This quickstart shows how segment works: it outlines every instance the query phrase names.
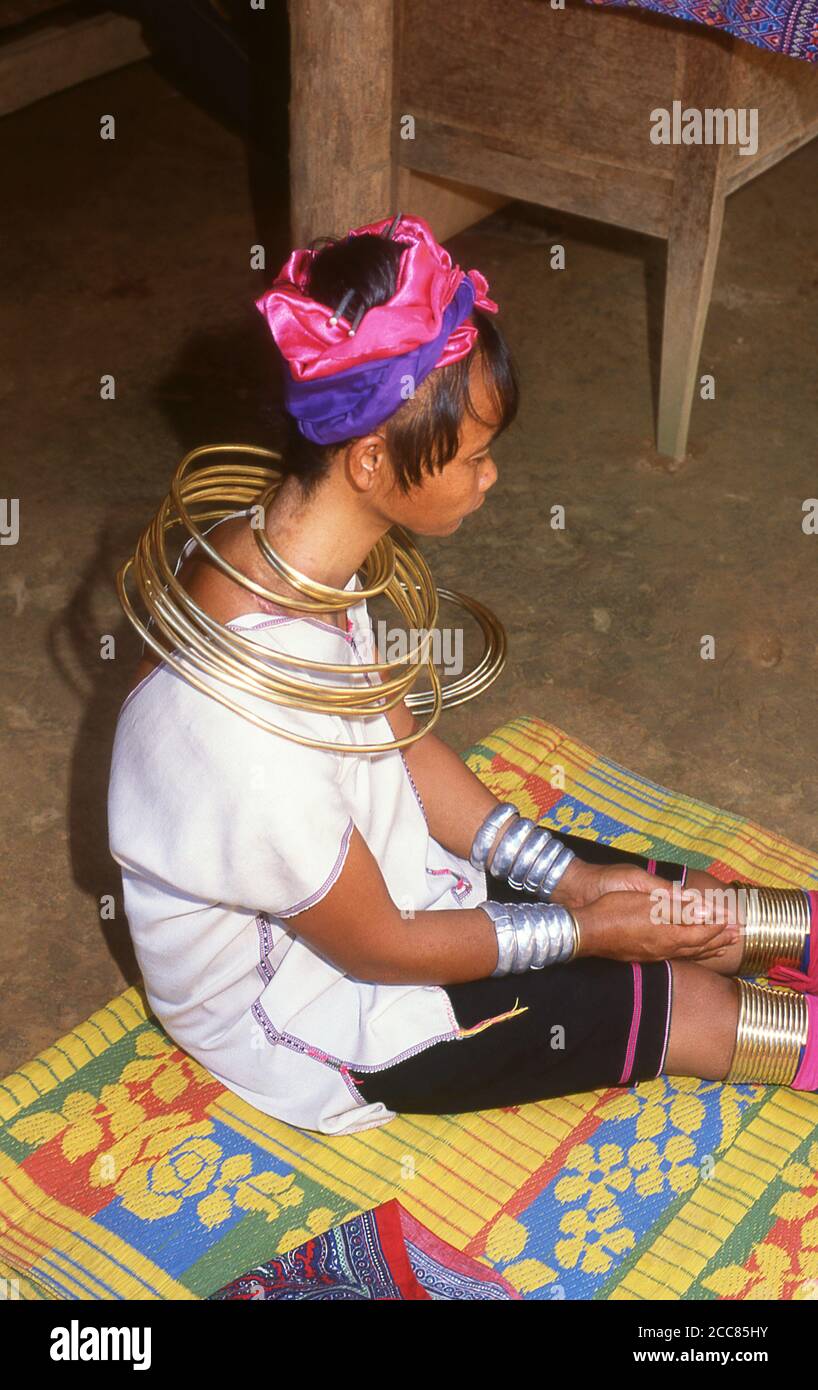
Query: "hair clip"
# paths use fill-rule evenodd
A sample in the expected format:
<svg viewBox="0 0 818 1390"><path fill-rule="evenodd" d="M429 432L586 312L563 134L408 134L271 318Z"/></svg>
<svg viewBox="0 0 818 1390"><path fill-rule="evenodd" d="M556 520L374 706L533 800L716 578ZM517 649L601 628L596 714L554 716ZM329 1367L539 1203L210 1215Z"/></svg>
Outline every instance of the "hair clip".
<svg viewBox="0 0 818 1390"><path fill-rule="evenodd" d="M339 319L357 291L351 288L344 295L328 320L330 326L337 326ZM366 311L365 306L362 304L356 313L350 327L347 331L349 337L355 336ZM402 212L398 212L393 219L391 225L380 234L387 240L391 240L402 216Z"/></svg>
<svg viewBox="0 0 818 1390"><path fill-rule="evenodd" d="M352 322L352 325L348 331L348 337L356 336L355 335L364 315L366 311L366 307L363 303L356 313L355 317Z"/></svg>
<svg viewBox="0 0 818 1390"><path fill-rule="evenodd" d="M344 295L336 308L331 315L328 321L329 325L336 326L339 318L350 301L353 297L355 293L355 289L350 289Z"/></svg>
<svg viewBox="0 0 818 1390"><path fill-rule="evenodd" d="M382 234L387 240L391 240L402 216L402 212L397 212L390 226Z"/></svg>

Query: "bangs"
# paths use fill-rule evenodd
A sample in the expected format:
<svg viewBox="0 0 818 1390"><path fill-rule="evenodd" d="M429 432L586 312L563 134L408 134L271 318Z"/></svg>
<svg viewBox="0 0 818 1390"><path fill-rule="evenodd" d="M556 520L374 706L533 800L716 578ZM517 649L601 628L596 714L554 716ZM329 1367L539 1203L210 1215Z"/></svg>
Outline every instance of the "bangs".
<svg viewBox="0 0 818 1390"><path fill-rule="evenodd" d="M422 483L423 473L439 472L458 452L463 421L467 413L475 420L494 430L495 437L505 431L516 417L519 403L519 387L516 371L504 337L489 315L475 309L473 316L478 332L477 342L467 357L447 366L433 370L424 382L416 398L409 401L387 422L385 434L398 485L403 492ZM482 358L484 381L492 404L493 418L485 419L476 411L470 388L470 371L477 355Z"/></svg>

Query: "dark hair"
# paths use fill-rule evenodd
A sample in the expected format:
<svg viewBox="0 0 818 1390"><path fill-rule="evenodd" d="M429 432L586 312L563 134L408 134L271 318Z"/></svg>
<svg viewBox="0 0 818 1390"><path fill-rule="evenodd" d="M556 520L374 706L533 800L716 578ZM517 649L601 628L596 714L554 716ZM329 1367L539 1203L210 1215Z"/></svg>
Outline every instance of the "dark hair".
<svg viewBox="0 0 818 1390"><path fill-rule="evenodd" d="M498 419L497 433L508 428L517 414L519 392L516 374L505 340L491 316L475 308L472 315L478 331L474 348L464 359L432 371L416 391L385 423L385 439L398 486L405 493L422 482L423 474L441 470L458 452L462 422L466 412L480 420L469 393L469 372L476 353L482 353L486 381ZM339 240L326 240L312 262L307 292L332 311L350 289L356 293L344 315L351 317L363 306L367 310L388 300L395 294L399 261L406 244L370 234ZM285 412L284 465L287 473L299 477L304 493L309 493L327 473L333 455L353 442L355 437L327 445L314 444L301 434L294 418Z"/></svg>

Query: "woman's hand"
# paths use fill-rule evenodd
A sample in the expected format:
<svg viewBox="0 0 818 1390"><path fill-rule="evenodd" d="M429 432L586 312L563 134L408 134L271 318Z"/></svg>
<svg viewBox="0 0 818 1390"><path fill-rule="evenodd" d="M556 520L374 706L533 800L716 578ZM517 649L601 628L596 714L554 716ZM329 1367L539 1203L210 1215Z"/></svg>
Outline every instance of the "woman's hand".
<svg viewBox="0 0 818 1390"><path fill-rule="evenodd" d="M580 928L580 956L596 956L620 960L645 962L673 959L701 960L721 954L739 938L739 925L731 923L726 905L716 902L705 905L698 890L683 889L677 900L681 912L674 911L674 903L669 894L663 903L646 892L620 891L608 892L575 912ZM655 888L656 879L648 875Z"/></svg>
<svg viewBox="0 0 818 1390"><path fill-rule="evenodd" d="M591 864L577 858L572 861L560 880L550 901L571 909L587 906L609 892L635 891L650 894L659 887L671 892L672 882L625 861L599 865ZM704 871L688 870L685 888L698 890L703 895L709 890L725 890L726 884Z"/></svg>
<svg viewBox="0 0 818 1390"><path fill-rule="evenodd" d="M608 893L631 891L649 895L658 885L671 890L670 882L650 874L639 866L626 862L596 865L575 858L569 865L551 896L551 901L571 909L587 906Z"/></svg>

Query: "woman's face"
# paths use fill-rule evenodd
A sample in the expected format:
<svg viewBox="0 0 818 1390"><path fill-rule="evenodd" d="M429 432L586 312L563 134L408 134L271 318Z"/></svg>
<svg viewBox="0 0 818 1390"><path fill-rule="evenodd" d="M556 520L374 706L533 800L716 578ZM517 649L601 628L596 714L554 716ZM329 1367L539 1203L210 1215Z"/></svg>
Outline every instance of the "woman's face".
<svg viewBox="0 0 818 1390"><path fill-rule="evenodd" d="M491 456L491 445L496 432L496 409L484 380L481 357L477 354L471 368L469 386L473 407L480 419L474 419L467 411L461 427L460 446L456 455L437 473L423 475L423 482L404 494L395 483L379 499L379 505L394 523L420 535L447 535L455 531L467 515L482 505L487 492L497 479L497 468Z"/></svg>

